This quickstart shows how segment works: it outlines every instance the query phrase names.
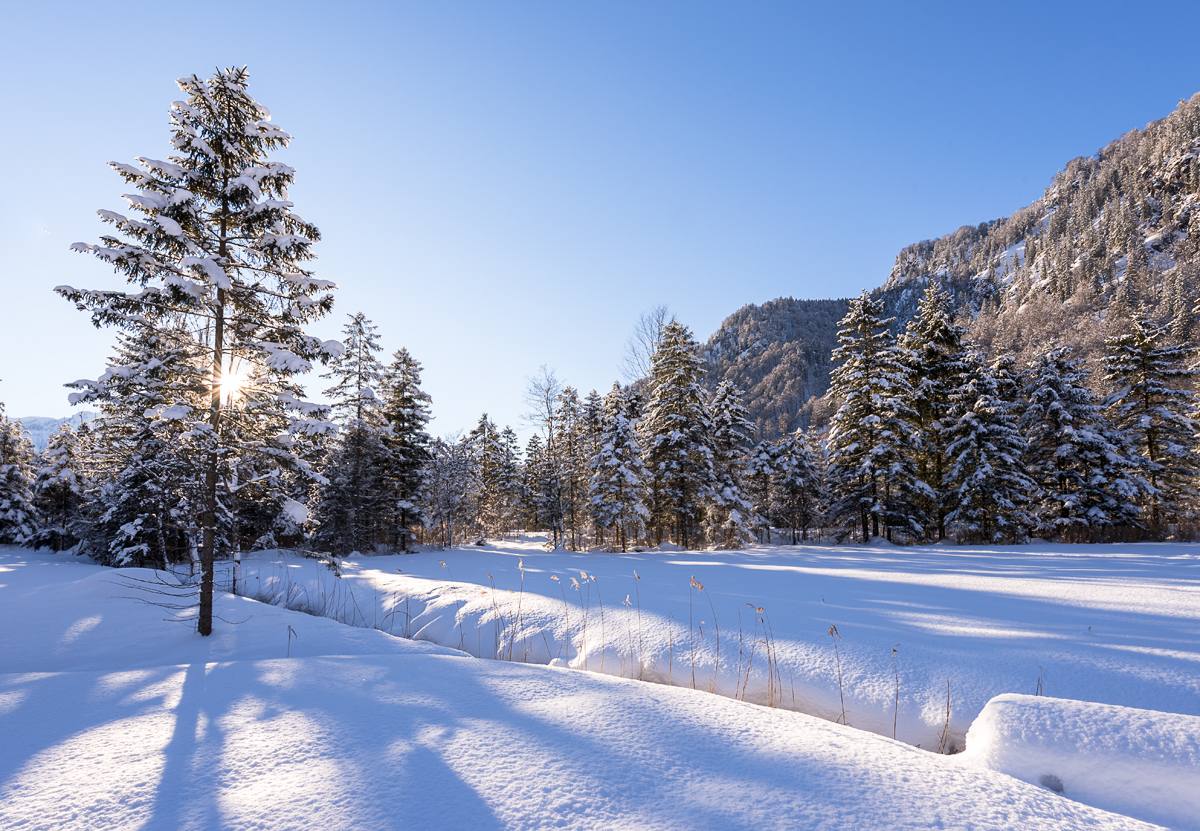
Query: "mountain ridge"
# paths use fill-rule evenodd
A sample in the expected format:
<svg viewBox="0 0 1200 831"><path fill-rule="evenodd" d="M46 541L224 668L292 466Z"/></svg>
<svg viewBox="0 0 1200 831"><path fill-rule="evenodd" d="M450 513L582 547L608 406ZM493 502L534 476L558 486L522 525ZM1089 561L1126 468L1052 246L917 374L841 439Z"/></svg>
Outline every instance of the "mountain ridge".
<svg viewBox="0 0 1200 831"><path fill-rule="evenodd" d="M1041 198L1006 217L963 226L946 235L902 247L887 278L869 293L882 301L897 333L912 318L922 292L931 280L941 281L972 341L987 353L1011 352L1024 365L1051 341L1071 345L1090 366L1097 366L1107 336L1118 330L1129 310L1142 306L1153 321L1167 324L1178 341L1192 340L1195 333L1197 286L1200 282L1200 96L1199 92L1163 118L1118 137L1091 156L1072 159L1052 179ZM740 387L760 438L772 438L800 427L822 423L833 402L823 401L838 330L831 309L847 307L849 299L806 301L788 297L744 306L728 317L703 347L710 386L729 381Z"/></svg>

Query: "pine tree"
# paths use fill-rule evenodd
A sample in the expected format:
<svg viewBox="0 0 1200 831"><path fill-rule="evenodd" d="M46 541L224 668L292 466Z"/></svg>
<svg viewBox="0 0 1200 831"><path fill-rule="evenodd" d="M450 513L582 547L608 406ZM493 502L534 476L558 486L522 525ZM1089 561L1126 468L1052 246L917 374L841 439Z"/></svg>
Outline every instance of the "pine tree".
<svg viewBox="0 0 1200 831"><path fill-rule="evenodd" d="M809 433L801 429L779 440L775 450L776 463L772 489L774 495L771 506L772 514L782 520L781 524L789 530L791 545L797 545L797 531L802 541L808 541L808 530L819 523L826 504L825 469L821 451Z"/></svg>
<svg viewBox="0 0 1200 831"><path fill-rule="evenodd" d="M314 519L316 525L312 542L318 548L342 557L354 551L370 553L383 540L387 503L385 475L388 465L384 420L380 399L375 392L382 382L382 367L377 357L380 348L374 325L361 312L352 315L344 328L343 351L330 361L328 371L321 376L335 382L323 392L331 402L333 412L342 421L342 430L322 467L326 481L319 489Z"/></svg>
<svg viewBox="0 0 1200 831"><path fill-rule="evenodd" d="M778 470L779 443L764 440L756 445L751 451L748 457L745 470L746 494L750 501L755 531L760 543L770 544L775 498L774 483Z"/></svg>
<svg viewBox="0 0 1200 831"><path fill-rule="evenodd" d="M567 547L573 550L581 550L589 516L588 505L588 479L590 471L591 459L588 454L592 441L588 434L589 426L582 403L576 390L567 385L560 393L557 400L556 437L555 445L559 452L561 494L564 531L569 540Z"/></svg>
<svg viewBox="0 0 1200 831"><path fill-rule="evenodd" d="M477 496L476 512L482 535L498 538L511 528L513 518L510 501L512 469L511 448L507 447L501 432L485 413L468 437L474 462L473 469L478 481L472 490Z"/></svg>
<svg viewBox="0 0 1200 831"><path fill-rule="evenodd" d="M1018 403L1012 398L1017 385L1012 373L1014 361L1010 356L1001 356L988 367L978 356L970 360L966 383L953 394L945 433L947 467L943 486L949 511L945 518L947 523L960 529L966 538L983 542L1023 541L1034 522L1027 506L1037 485L1024 473L1025 439L1018 428Z"/></svg>
<svg viewBox="0 0 1200 831"><path fill-rule="evenodd" d="M666 531L684 548L698 543L704 507L711 492L713 473L712 427L700 384L704 371L698 344L686 327L673 320L664 327L659 346L652 359L649 379L651 391L639 428L639 435L649 472L649 506L657 543L661 542Z"/></svg>
<svg viewBox="0 0 1200 831"><path fill-rule="evenodd" d="M755 521L753 507L743 494L747 451L753 430L739 390L728 382L721 382L708 405L711 421L711 443L713 451L713 477L708 515L709 539L714 545L724 548L742 548L754 540L751 528Z"/></svg>
<svg viewBox="0 0 1200 831"><path fill-rule="evenodd" d="M1019 425L1028 442L1026 471L1038 488L1032 508L1040 533L1075 540L1097 541L1106 529L1137 527L1139 510L1137 504L1143 490L1120 436L1113 433L1102 417L1098 400L1087 384L1089 374L1079 360L1071 359L1069 347L1056 347L1043 354L1031 368L1022 394L1027 404Z"/></svg>
<svg viewBox="0 0 1200 831"><path fill-rule="evenodd" d="M202 496L194 462L209 436L194 421L194 414L203 408L204 369L196 362L197 347L187 332L171 326L155 327L148 322L119 334L115 353L105 373L95 381L81 380L68 385L78 390L69 396L70 403L95 405L101 416L91 423L88 463L92 488L86 508L86 527L82 535L83 549L100 563L113 566L158 567L190 559L199 539L196 518ZM229 549L233 525L228 498L219 499L215 543L224 550Z"/></svg>
<svg viewBox="0 0 1200 831"><path fill-rule="evenodd" d="M627 392L616 383L604 400L600 424L599 450L593 460L589 486L591 509L596 526L611 534L611 546L625 552L630 541L636 541L644 532L649 515L645 502L648 472L642 459L635 422L630 417L631 402Z"/></svg>
<svg viewBox="0 0 1200 831"><path fill-rule="evenodd" d="M478 479L473 452L467 436L449 440L435 439L431 446L431 456L425 481L426 514L429 526L438 530L439 543L445 547L453 546L456 533L460 535L474 523L469 507L479 499L474 489Z"/></svg>
<svg viewBox="0 0 1200 831"><path fill-rule="evenodd" d="M384 420L380 400L376 393L383 381L383 368L377 356L381 348L378 341L377 327L360 312L349 316L349 322L344 326L341 352L329 361L327 371L320 376L331 380L335 383L323 393L330 401L334 416L346 424L361 422L374 427L382 426Z"/></svg>
<svg viewBox="0 0 1200 831"><path fill-rule="evenodd" d="M140 157L139 166L115 163L111 166L137 191L125 198L144 217L138 221L108 210L99 214L125 237L105 236L99 245L75 243L72 249L91 252L111 264L138 288L135 292L86 291L60 286L59 293L91 313L96 325L136 326L186 321L203 349L207 375L202 393L208 410L191 416L199 456L196 467L203 471L202 502L201 588L198 628L203 636L212 631L213 562L217 549L221 464L232 454L258 453L262 466L299 468L289 436L271 432L284 405L304 415L290 429L295 432L327 429L318 412L301 402L285 379L311 369L311 360L331 358L339 348L303 334L303 325L329 312L333 283L315 279L303 266L320 234L293 212L287 194L296 170L267 156L272 149L287 145L291 137L270 122L268 111L247 94L248 74L244 68L219 71L208 81L194 75L178 81L186 97L172 106L172 145L176 154L166 161ZM223 431L223 387L227 395L237 384L234 372L240 363L252 368L245 374L259 378L260 394L254 406L244 408L242 429Z"/></svg>
<svg viewBox="0 0 1200 831"><path fill-rule="evenodd" d="M384 439L388 452L387 467L385 475L392 512L390 523L392 543L403 551L410 550L413 537L413 527L422 525L426 518L423 508L428 468L432 458L431 449L432 441L426 429L430 419L431 398L421 388L421 365L402 347L394 353L392 363L385 369L382 382L383 414L389 430Z"/></svg>
<svg viewBox="0 0 1200 831"><path fill-rule="evenodd" d="M55 551L70 549L78 544L86 485L86 480L83 473L76 432L66 422L50 437L33 484L34 504L39 517L39 525L32 542L34 547L48 547Z"/></svg>
<svg viewBox="0 0 1200 831"><path fill-rule="evenodd" d="M1192 447L1198 424L1192 415L1197 405L1197 397L1185 384L1198 373L1196 369L1181 366L1193 350L1182 344L1168 344L1168 326L1153 326L1147 319L1144 311L1139 309L1129 319L1130 332L1107 339L1108 353L1104 361L1106 380L1116 388L1107 403L1113 426L1125 433L1141 460L1141 473L1149 485L1143 492L1142 504L1149 527L1155 533L1162 533L1165 525L1191 516L1196 490L1197 465Z"/></svg>
<svg viewBox="0 0 1200 831"><path fill-rule="evenodd" d="M929 535L941 540L946 538L945 519L951 508L948 496L943 489L948 467L947 452L949 419L953 396L963 384L966 369L967 351L964 344L965 330L952 322L950 298L937 281L931 281L918 306L916 317L909 324L900 344L911 371L912 394L911 403L915 414L921 449L916 458L918 476L932 495L923 501L922 508L930 520Z"/></svg>
<svg viewBox="0 0 1200 831"><path fill-rule="evenodd" d="M522 491L524 522L526 527L538 530L555 529L561 526L560 503L557 496L557 479L542 437L536 433L529 439L524 453L525 461L522 473ZM556 545L557 536L552 536L551 545Z"/></svg>
<svg viewBox="0 0 1200 831"><path fill-rule="evenodd" d="M9 421L4 414L3 404L0 404L0 544L26 545L33 541L37 530L38 520L32 490L34 476L35 450L27 435L21 428L20 422Z"/></svg>
<svg viewBox="0 0 1200 831"><path fill-rule="evenodd" d="M890 539L893 528L917 538L922 534L926 519L918 502L934 498L931 490L917 478L912 455L921 451L921 437L913 425L916 415L908 403L912 398L909 371L887 327L893 320L880 318L883 304L864 293L852 302L846 316L840 322L839 345L831 357L840 364L831 373L830 397L842 402L832 419L829 437L829 475L834 491L830 515L833 520L849 520L860 526L863 541L884 531Z"/></svg>

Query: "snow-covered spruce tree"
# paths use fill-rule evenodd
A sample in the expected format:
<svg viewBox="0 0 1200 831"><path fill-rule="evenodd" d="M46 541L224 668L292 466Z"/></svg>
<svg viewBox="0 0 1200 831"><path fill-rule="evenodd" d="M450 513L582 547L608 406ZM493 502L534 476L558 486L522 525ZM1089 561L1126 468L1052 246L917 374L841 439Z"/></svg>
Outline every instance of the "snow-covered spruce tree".
<svg viewBox="0 0 1200 831"><path fill-rule="evenodd" d="M1030 368L1022 393L1026 406L1019 425L1028 443L1025 471L1038 487L1031 505L1039 534L1074 541L1098 541L1118 529L1130 530L1139 527L1139 501L1145 486L1136 475L1136 462L1131 459L1120 435L1111 430L1102 417L1100 404L1087 383L1089 373L1078 360L1070 358L1070 347L1051 348Z"/></svg>
<svg viewBox="0 0 1200 831"><path fill-rule="evenodd" d="M631 541L636 542L644 532L649 515L645 503L648 472L642 459L635 423L629 416L631 403L627 393L615 382L612 390L605 396L600 421L599 449L593 460L589 487L591 511L596 526L609 536L609 547L625 552Z"/></svg>
<svg viewBox="0 0 1200 831"><path fill-rule="evenodd" d="M394 352L392 362L385 368L382 381L383 415L388 428L384 441L388 451L385 479L390 511L390 545L406 552L410 550L414 536L414 528L423 525L426 517L424 510L426 474L430 463L432 441L426 429L430 419L431 397L421 389L421 366L404 347Z"/></svg>
<svg viewBox="0 0 1200 831"><path fill-rule="evenodd" d="M751 504L754 528L759 544L770 544L772 525L775 514L773 510L774 495L774 482L777 470L779 443L764 440L755 446L748 455L745 472L746 494Z"/></svg>
<svg viewBox="0 0 1200 831"><path fill-rule="evenodd" d="M928 518L927 536L941 540L946 538L945 520L951 508L944 484L948 468L947 447L949 440L947 430L953 396L965 381L968 353L964 342L965 330L952 322L950 298L937 281L931 281L918 306L916 316L908 325L900 344L911 373L912 394L911 403L920 437L920 449L916 454L917 477L928 487L929 495L921 500L921 506Z"/></svg>
<svg viewBox="0 0 1200 831"><path fill-rule="evenodd" d="M386 512L385 475L388 452L385 446L385 422L380 400L375 391L381 385L383 370L377 355L380 349L374 325L361 312L352 315L343 329L343 352L330 361L328 371L321 376L334 382L324 391L341 426L341 433L333 442L322 471L326 481L319 489L312 542L315 548L343 557L353 551L371 553L384 539L384 521Z"/></svg>
<svg viewBox="0 0 1200 831"><path fill-rule="evenodd" d="M110 364L100 379L73 381L70 403L95 405L101 414L90 426L88 465L91 470L86 527L81 536L84 551L103 564L112 566L163 567L168 563L187 561L198 544L197 506L202 498L196 467L197 446L208 437L203 431L197 440L192 414L205 405L201 397L207 372L197 360L199 348L189 333L177 327L146 322L121 332ZM216 532L222 544L228 545L232 524L227 500L221 500Z"/></svg>
<svg viewBox="0 0 1200 831"><path fill-rule="evenodd" d="M87 291L61 286L58 292L92 314L95 325L126 326L185 321L206 354L205 410L185 418L197 449L197 467L203 471L200 609L197 628L203 636L212 632L213 561L216 553L221 463L232 454L256 453L266 466L299 467L290 436L255 430L247 447L247 430L223 431L223 385L229 393L236 384L232 370L242 362L263 382L309 371L313 360L331 358L341 347L306 335L303 326L330 311L332 282L317 280L303 266L320 234L294 212L287 194L295 169L268 158L269 152L290 142L290 136L269 121L269 112L249 95L246 69L221 70L208 80L192 75L177 82L186 96L171 107L173 155L165 161L139 157L139 166L115 163L111 165L134 190L125 197L140 220L109 211L99 212L122 236L105 236L97 246L79 242L71 247L108 261L136 287L134 292ZM244 424L274 430L277 409L287 406L306 416L293 421L290 431L321 431L330 426L281 384L264 383L257 405L246 410Z"/></svg>
<svg viewBox="0 0 1200 831"><path fill-rule="evenodd" d="M953 394L950 414L946 418L946 471L943 487L949 512L945 518L946 523L959 530L959 536L968 540L988 543L1024 541L1034 522L1027 506L1037 485L1024 473L1025 439L1018 427L1019 407L1012 397L1016 384L1013 375L1014 358L1002 355L988 367L980 355L969 359L966 380Z"/></svg>
<svg viewBox="0 0 1200 831"><path fill-rule="evenodd" d="M711 421L711 443L713 451L713 479L708 510L708 535L710 543L715 546L728 549L745 547L754 540L752 528L756 523L753 507L744 494L744 486L747 451L753 430L739 390L726 380L719 385L708 405Z"/></svg>
<svg viewBox="0 0 1200 831"><path fill-rule="evenodd" d="M33 547L48 547L57 552L72 548L80 541L78 533L81 529L84 498L87 483L83 472L76 432L67 422L50 437L45 451L41 454L40 465L33 484L33 497L39 520L37 531L32 541Z"/></svg>
<svg viewBox="0 0 1200 831"><path fill-rule="evenodd" d="M1185 345L1169 343L1168 326L1155 326L1148 321L1143 310L1137 309L1129 318L1129 332L1107 339L1108 353L1104 360L1105 378L1115 388L1107 403L1112 425L1126 435L1135 453L1141 457L1141 474L1149 484L1142 496L1143 516L1152 534L1163 536L1170 526L1193 515L1196 492L1197 463L1193 447L1198 425L1194 415L1197 404L1196 394L1186 387L1198 370L1183 366L1183 361L1194 351Z"/></svg>
<svg viewBox="0 0 1200 831"><path fill-rule="evenodd" d="M425 489L427 523L436 530L438 543L444 547L452 547L456 538L476 525L472 507L478 499L475 489L478 479L471 444L467 436L447 440L435 439L431 447L432 452Z"/></svg>
<svg viewBox="0 0 1200 831"><path fill-rule="evenodd" d="M20 422L9 421L0 403L0 544L24 545L32 542L36 533L38 522L32 490L35 473L35 450L27 435L21 428Z"/></svg>
<svg viewBox="0 0 1200 831"><path fill-rule="evenodd" d="M512 499L512 481L515 474L512 448L508 446L504 435L490 419L485 412L468 437L474 462L473 469L477 482L471 490L476 496L475 512L481 535L496 538L502 537L512 526L514 518Z"/></svg>
<svg viewBox="0 0 1200 831"><path fill-rule="evenodd" d="M819 524L827 501L823 455L818 445L807 431L801 429L782 438L776 446L775 454L776 460L772 487L773 497L771 512L790 533L791 545L797 544L797 532L800 540L807 541L809 529Z"/></svg>
<svg viewBox="0 0 1200 831"><path fill-rule="evenodd" d="M871 298L866 291L852 301L845 317L839 323L839 345L831 355L838 364L831 374L830 398L842 402L830 423L828 476L833 490L830 517L833 521L850 522L860 527L863 541L885 532L890 540L894 528L915 539L922 535L927 520L919 505L935 495L916 475L914 455L921 451L921 436L914 426L916 416L909 403L912 397L908 367L888 328L891 319L881 319L882 302Z"/></svg>
<svg viewBox="0 0 1200 831"><path fill-rule="evenodd" d="M557 446L561 462L561 490L564 532L567 537L567 547L573 550L583 550L586 546L586 539L590 518L588 485L595 441L591 433L592 426L584 406L575 389L567 385L558 397L556 426L558 431Z"/></svg>
<svg viewBox="0 0 1200 831"><path fill-rule="evenodd" d="M685 326L672 319L664 328L658 348L652 358L649 379L651 392L639 425L639 437L649 472L649 505L654 542L659 543L668 536L684 548L701 543L701 525L713 482L712 426L700 383L704 371L698 344Z"/></svg>
<svg viewBox="0 0 1200 831"><path fill-rule="evenodd" d="M563 524L558 473L545 443L540 435L533 434L527 444L524 455L524 464L521 472L522 482L522 515L524 524L527 528L551 531L551 545L557 547L561 542L562 537L559 531Z"/></svg>

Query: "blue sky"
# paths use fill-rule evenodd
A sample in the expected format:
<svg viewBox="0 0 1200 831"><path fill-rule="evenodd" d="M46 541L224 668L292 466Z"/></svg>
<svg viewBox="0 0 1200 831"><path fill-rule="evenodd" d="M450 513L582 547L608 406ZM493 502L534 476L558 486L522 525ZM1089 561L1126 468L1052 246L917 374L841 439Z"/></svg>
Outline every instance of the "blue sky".
<svg viewBox="0 0 1200 831"><path fill-rule="evenodd" d="M666 302L702 341L739 307L780 297L839 297L880 285L902 246L1007 214L1035 199L1065 162L1165 114L1200 88L1194 36L1200 28L1200 4L1163 4L1144 14L1128 4L978 3L237 3L167 6L112 4L29 4L6 10L0 48L3 175L0 179L0 396L10 416L69 414L64 382L101 374L112 338L51 292L58 284L117 289L120 280L100 263L67 251L71 241L95 241L103 229L96 208L122 209L124 186L104 163L167 154L167 107L179 96L173 78L219 66L249 65L252 93L295 138L281 157L298 168L295 209L322 229L316 272L341 284L335 313L318 331L334 337L349 313L362 310L378 324L385 350L406 346L423 363L439 434L470 427L485 410L498 422L519 426L525 380L544 364L582 391L609 388L638 314Z"/></svg>

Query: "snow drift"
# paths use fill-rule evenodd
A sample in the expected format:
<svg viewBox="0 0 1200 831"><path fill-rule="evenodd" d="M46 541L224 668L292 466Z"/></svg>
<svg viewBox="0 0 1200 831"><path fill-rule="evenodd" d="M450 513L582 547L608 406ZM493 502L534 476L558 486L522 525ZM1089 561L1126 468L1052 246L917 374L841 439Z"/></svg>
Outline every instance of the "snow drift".
<svg viewBox="0 0 1200 831"><path fill-rule="evenodd" d="M1200 829L1200 718L1113 705L1005 693L990 700L967 733L966 761L1051 789L1073 799L1113 812L1136 816L1177 829Z"/></svg>

